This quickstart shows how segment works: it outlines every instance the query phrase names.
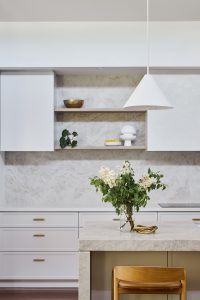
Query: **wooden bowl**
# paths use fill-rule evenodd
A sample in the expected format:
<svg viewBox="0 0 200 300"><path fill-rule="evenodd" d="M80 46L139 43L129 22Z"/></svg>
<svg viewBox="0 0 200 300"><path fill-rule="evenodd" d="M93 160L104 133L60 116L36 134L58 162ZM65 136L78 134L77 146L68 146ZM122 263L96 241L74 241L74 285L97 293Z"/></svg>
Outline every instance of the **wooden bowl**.
<svg viewBox="0 0 200 300"><path fill-rule="evenodd" d="M64 104L66 108L81 108L83 106L84 100L78 99L65 99L67 100L63 100Z"/></svg>

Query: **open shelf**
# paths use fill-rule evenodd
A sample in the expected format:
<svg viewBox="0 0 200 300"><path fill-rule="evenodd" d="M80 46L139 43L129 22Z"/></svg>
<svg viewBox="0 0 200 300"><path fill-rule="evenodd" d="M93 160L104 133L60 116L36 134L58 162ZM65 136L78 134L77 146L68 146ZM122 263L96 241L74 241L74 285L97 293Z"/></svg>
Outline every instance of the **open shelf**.
<svg viewBox="0 0 200 300"><path fill-rule="evenodd" d="M63 149L62 149L59 146L55 147L55 149L56 151L61 150L59 151L66 150L146 150L146 147L144 146L132 146L128 147L120 146L78 146L73 148L69 147L67 147Z"/></svg>
<svg viewBox="0 0 200 300"><path fill-rule="evenodd" d="M144 112L147 110L141 110L132 109L130 110L122 108L72 108L58 107L53 110L56 112L61 112L68 113L73 112L82 113L86 112L85 113L89 112L96 113L113 113L113 112L117 113L126 112L124 113L139 112Z"/></svg>

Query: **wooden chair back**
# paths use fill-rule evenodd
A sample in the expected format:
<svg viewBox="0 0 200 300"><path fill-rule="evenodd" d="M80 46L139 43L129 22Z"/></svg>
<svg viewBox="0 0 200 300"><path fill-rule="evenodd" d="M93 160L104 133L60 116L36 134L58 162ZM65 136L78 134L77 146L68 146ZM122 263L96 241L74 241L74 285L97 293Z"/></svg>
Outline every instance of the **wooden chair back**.
<svg viewBox="0 0 200 300"><path fill-rule="evenodd" d="M186 279L185 269L183 268L177 268L155 267L148 267L126 266L116 266L113 271L114 273L114 278L118 280L129 281L131 281L143 283L152 282L152 283L157 282L168 282L181 281Z"/></svg>

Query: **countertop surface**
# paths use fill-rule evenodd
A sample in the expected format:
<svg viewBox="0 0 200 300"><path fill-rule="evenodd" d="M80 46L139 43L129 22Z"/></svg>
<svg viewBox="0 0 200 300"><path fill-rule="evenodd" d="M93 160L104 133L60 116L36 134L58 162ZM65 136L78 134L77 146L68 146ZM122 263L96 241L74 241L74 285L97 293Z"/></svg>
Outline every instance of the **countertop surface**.
<svg viewBox="0 0 200 300"><path fill-rule="evenodd" d="M111 212L109 213L114 212L114 208L105 206L106 207L13 207L7 206L1 207L0 205L0 212ZM145 207L140 209L140 212L200 212L200 206L199 208L195 207L183 208L163 208L159 206L159 205L155 203L156 204L150 204Z"/></svg>
<svg viewBox="0 0 200 300"><path fill-rule="evenodd" d="M79 247L80 251L200 251L200 224L195 224L192 220L184 222L180 221L175 223L169 222L158 224L158 230L153 234L141 234L134 232L120 232L119 227L119 222L99 222L87 224L88 225L80 230L79 241Z"/></svg>

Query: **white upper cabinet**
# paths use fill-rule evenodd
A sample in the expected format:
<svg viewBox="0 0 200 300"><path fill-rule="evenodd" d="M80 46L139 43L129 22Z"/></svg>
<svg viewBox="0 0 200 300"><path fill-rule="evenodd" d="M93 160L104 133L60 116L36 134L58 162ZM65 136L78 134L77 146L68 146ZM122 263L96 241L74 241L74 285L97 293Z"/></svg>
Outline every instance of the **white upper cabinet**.
<svg viewBox="0 0 200 300"><path fill-rule="evenodd" d="M0 52L0 64L1 68L30 68L53 67L55 68L66 67L142 67L146 66L146 22L24 22L0 22L0 39L1 43ZM154 22L150 21L150 65L156 67L195 67L200 66L200 40L199 36L200 28L200 22Z"/></svg>
<svg viewBox="0 0 200 300"><path fill-rule="evenodd" d="M53 72L14 71L12 72L2 72L1 75L1 151L54 151L54 76Z"/></svg>
<svg viewBox="0 0 200 300"><path fill-rule="evenodd" d="M147 150L152 151L200 151L200 79L200 75L172 75L158 75L154 77L174 108L166 110L150 111L148 113L148 122L147 126L148 130L147 135Z"/></svg>

